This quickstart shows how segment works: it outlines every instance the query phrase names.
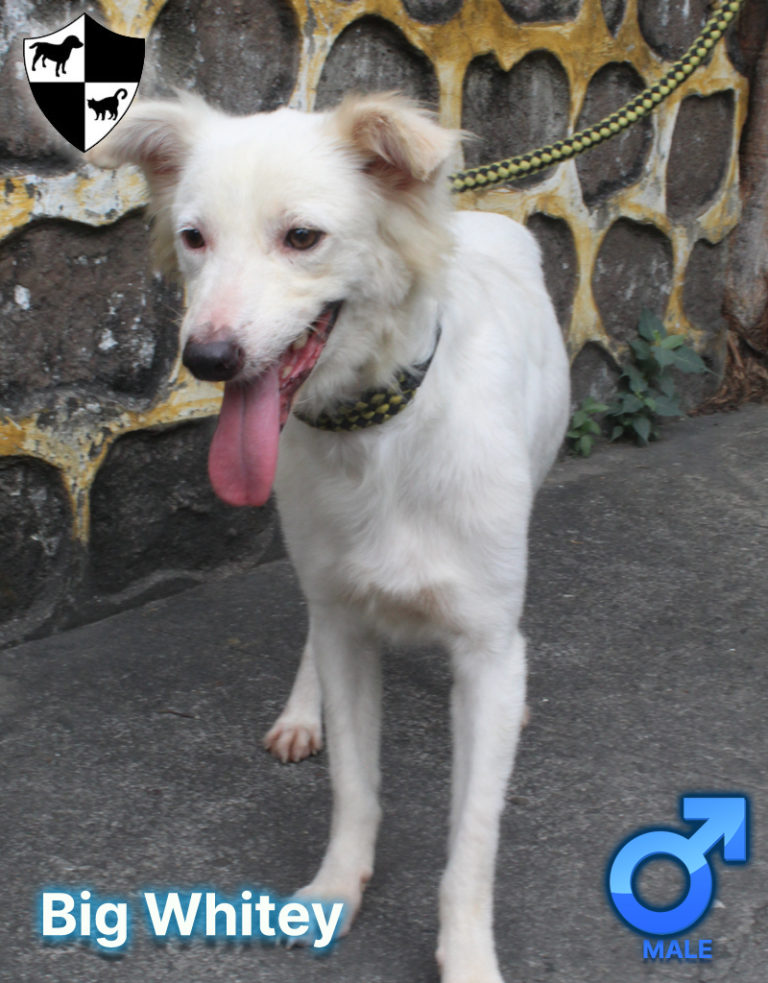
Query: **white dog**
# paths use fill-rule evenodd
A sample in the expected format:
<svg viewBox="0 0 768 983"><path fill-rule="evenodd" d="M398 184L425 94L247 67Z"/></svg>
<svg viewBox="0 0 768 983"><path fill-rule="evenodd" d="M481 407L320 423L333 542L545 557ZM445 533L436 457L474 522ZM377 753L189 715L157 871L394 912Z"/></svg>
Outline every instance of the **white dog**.
<svg viewBox="0 0 768 983"><path fill-rule="evenodd" d="M189 302L180 335L184 362L199 378L226 381L219 423L210 451L209 474L216 492L229 503L263 505L273 485L288 546L310 609L309 633L293 692L265 743L281 759L298 760L321 746L321 693L334 800L329 844L319 871L303 895L346 900L348 926L372 872L378 823L380 698L379 641L383 635L438 640L452 659L453 784L448 863L441 882L439 954L443 983L500 983L492 930L493 878L499 820L525 708L525 646L519 627L526 578L527 530L532 500L562 441L569 404L568 368L561 333L543 283L538 248L527 230L501 215L451 211L446 175L458 139L404 99L392 96L349 97L335 112L307 114L287 109L241 118L225 116L195 99L138 104L98 152L99 165L139 164L150 183L157 249L164 266L181 270Z"/></svg>

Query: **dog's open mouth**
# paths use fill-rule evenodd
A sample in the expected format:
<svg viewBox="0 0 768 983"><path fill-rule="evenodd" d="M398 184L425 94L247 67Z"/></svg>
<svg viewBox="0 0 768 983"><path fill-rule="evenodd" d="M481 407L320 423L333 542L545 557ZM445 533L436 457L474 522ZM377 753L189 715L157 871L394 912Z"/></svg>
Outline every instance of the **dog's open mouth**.
<svg viewBox="0 0 768 983"><path fill-rule="evenodd" d="M269 497L276 469L280 430L288 418L295 394L316 365L338 316L342 301L325 305L318 318L283 353L278 360L252 380L227 382L217 428L212 441L209 456L209 476L216 495L231 505L263 505Z"/></svg>

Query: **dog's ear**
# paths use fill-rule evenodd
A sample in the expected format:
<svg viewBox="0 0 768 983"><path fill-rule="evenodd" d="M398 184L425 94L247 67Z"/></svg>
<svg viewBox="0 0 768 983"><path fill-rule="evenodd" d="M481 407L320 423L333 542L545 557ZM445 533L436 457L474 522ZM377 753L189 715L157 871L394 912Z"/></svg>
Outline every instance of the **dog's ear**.
<svg viewBox="0 0 768 983"><path fill-rule="evenodd" d="M143 170L153 194L161 193L175 183L192 146L197 121L210 111L200 99L188 97L174 101L145 101L135 104L107 137L84 156L87 161L103 168L115 168L127 163L135 164Z"/></svg>
<svg viewBox="0 0 768 983"><path fill-rule="evenodd" d="M431 182L440 175L458 145L459 134L438 125L429 114L407 99L395 94L347 97L333 114L333 121L344 143L352 147L360 156L365 170L400 189L407 189L415 184Z"/></svg>
<svg viewBox="0 0 768 983"><path fill-rule="evenodd" d="M170 209L176 185L195 140L198 128L206 118L215 113L203 100L188 94L181 94L176 101L145 101L135 104L107 137L85 155L85 160L101 168L116 168L123 164L134 164L141 168L149 184L151 197L149 211L153 221L153 251L156 265L169 275L177 272L173 233L170 222Z"/></svg>

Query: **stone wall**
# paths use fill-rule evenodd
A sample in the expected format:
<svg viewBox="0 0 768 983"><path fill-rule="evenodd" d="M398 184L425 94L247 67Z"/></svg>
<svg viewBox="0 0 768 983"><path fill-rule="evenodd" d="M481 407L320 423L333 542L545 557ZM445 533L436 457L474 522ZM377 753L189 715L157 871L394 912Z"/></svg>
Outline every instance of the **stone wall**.
<svg viewBox="0 0 768 983"><path fill-rule="evenodd" d="M285 102L308 109L332 106L346 90L398 89L433 106L447 125L464 127L479 137L465 144L467 165L507 156L558 138L611 112L663 73L700 31L710 6L706 0L350 0L109 0L97 3L5 0L0 28L0 345L0 642L101 614L219 570L266 559L280 549L271 510L235 510L218 503L207 486L205 456L219 397L217 388L195 383L179 365L175 329L182 298L153 274L148 261L143 182L135 169L106 174L85 166L40 115L28 92L20 39L47 34L85 10L116 31L148 38L143 94L163 94L175 87L195 89L226 110L243 113L271 109ZM547 275L573 360L576 395L607 393L641 309L647 305L693 339L718 372L725 356L725 325L721 314L726 238L739 220L738 146L749 102L738 46L720 44L707 64L651 118L588 154L505 189L461 195L458 206L502 211L529 224L542 243Z"/></svg>
<svg viewBox="0 0 768 983"><path fill-rule="evenodd" d="M746 74L751 84L748 118L742 141L740 158L743 207L742 217L730 240L730 260L726 280L724 311L730 329L726 373L723 389L712 402L716 406L732 406L748 399L768 399L768 4L750 3L744 12L736 39L739 43Z"/></svg>

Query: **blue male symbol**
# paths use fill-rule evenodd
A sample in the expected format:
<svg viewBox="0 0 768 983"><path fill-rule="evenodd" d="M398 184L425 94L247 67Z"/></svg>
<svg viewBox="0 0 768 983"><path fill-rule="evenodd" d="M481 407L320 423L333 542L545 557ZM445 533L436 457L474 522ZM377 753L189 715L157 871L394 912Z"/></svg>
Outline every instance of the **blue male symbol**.
<svg viewBox="0 0 768 983"><path fill-rule="evenodd" d="M681 799L682 818L686 821L704 820L702 824L691 836L665 829L645 831L633 836L617 852L609 868L609 896L619 915L631 926L645 935L659 937L679 934L690 928L706 914L714 898L714 876L707 856L722 839L724 861L730 863L745 863L747 859L748 802L746 797L729 795L709 796L688 795ZM672 908L661 910L649 907L636 898L633 881L639 866L657 856L670 857L682 863L688 873L689 885L685 896Z"/></svg>

